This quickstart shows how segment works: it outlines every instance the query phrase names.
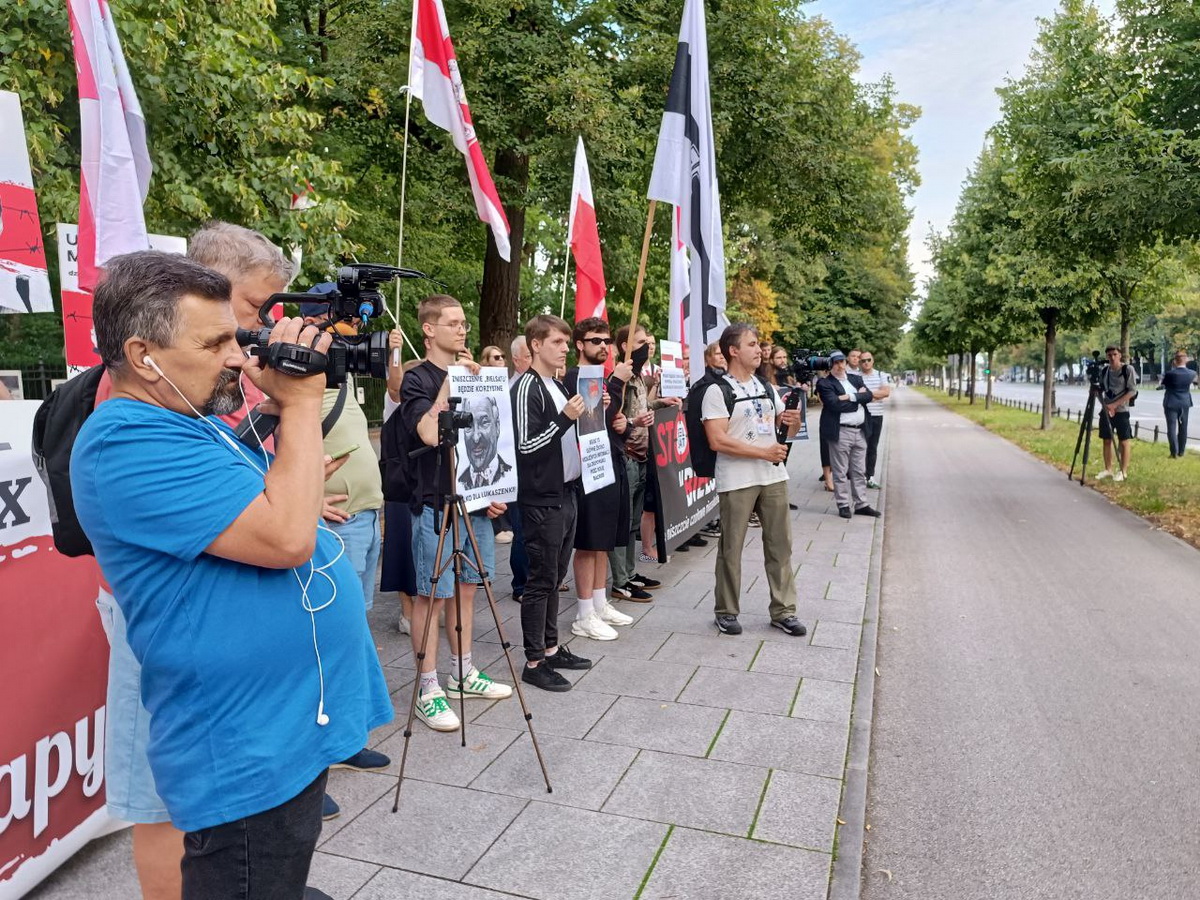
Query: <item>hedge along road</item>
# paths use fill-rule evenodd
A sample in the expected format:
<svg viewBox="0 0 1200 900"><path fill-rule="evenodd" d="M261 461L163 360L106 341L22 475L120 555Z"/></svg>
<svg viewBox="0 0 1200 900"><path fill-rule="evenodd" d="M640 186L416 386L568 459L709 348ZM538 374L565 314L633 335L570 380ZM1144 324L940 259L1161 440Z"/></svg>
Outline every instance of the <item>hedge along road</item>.
<svg viewBox="0 0 1200 900"><path fill-rule="evenodd" d="M1086 898L1092 900L1200 896L1200 850L1194 825L1200 813L1200 651L1200 552L1151 527L1013 446L911 391L901 391L887 420L891 433L878 658L863 895L866 900L977 900Z"/></svg>

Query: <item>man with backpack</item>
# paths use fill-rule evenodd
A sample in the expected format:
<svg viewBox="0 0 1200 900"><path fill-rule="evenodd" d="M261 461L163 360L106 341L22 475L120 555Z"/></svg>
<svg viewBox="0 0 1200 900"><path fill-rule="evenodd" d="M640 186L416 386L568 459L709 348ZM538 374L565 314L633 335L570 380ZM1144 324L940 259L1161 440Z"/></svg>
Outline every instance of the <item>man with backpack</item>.
<svg viewBox="0 0 1200 900"><path fill-rule="evenodd" d="M761 522L766 575L769 583L771 624L792 636L805 636L806 628L796 616L796 591L791 556L791 532L787 490L787 447L776 439L777 424L798 425L800 410L787 410L775 390L754 374L762 359L756 330L750 324L736 323L727 327L720 337L720 349L728 364L727 372L703 388L703 394L689 399L699 401L703 432L692 432L694 461L715 452L715 474L720 507L721 531L716 562L715 623L720 633L734 635L743 632L738 621L743 547L752 512Z"/></svg>
<svg viewBox="0 0 1200 900"><path fill-rule="evenodd" d="M1100 384L1102 408L1099 424L1099 434L1103 443L1104 470L1096 475L1096 481L1111 477L1117 483L1128 477L1132 438L1129 409L1136 401L1138 378L1132 366L1123 362L1121 348L1110 344L1106 349L1108 364L1101 374ZM1114 430L1120 442L1120 466L1116 473L1112 471Z"/></svg>

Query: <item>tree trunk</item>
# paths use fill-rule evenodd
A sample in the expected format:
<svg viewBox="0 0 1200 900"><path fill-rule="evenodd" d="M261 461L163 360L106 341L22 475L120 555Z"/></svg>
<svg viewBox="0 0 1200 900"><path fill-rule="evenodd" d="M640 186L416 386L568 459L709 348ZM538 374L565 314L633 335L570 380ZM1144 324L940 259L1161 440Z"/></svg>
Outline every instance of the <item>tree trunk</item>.
<svg viewBox="0 0 1200 900"><path fill-rule="evenodd" d="M985 398L985 410L990 408L990 404L993 392L993 377L992 372L993 356L994 350L988 350L987 355L987 363L985 375L987 379Z"/></svg>
<svg viewBox="0 0 1200 900"><path fill-rule="evenodd" d="M479 310L480 348L494 344L506 350L518 332L519 322L520 281L526 209L523 203L529 175L529 156L502 149L496 156L495 175L520 185L519 201L513 204L505 203L504 208L510 227L510 243L513 258L507 262L500 256L489 227L487 230L487 245Z"/></svg>
<svg viewBox="0 0 1200 900"><path fill-rule="evenodd" d="M1123 291L1119 301L1120 315L1120 343L1123 359L1126 363L1130 360L1129 339L1132 300L1129 291Z"/></svg>
<svg viewBox="0 0 1200 900"><path fill-rule="evenodd" d="M1041 430L1047 430L1051 429L1052 419L1053 369L1055 357L1055 352L1058 310L1053 308L1043 311L1043 319L1045 323L1045 346L1042 411Z"/></svg>
<svg viewBox="0 0 1200 900"><path fill-rule="evenodd" d="M977 363L976 358L976 354L973 350L970 355L969 366L969 394L970 404L973 405L975 401L976 393Z"/></svg>

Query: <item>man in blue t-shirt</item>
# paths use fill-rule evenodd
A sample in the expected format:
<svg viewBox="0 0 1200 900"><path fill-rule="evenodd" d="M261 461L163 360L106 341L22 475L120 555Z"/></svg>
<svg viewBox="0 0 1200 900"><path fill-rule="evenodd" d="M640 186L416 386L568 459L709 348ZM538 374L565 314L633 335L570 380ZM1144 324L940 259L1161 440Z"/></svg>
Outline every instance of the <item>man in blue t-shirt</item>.
<svg viewBox="0 0 1200 900"><path fill-rule="evenodd" d="M150 715L149 760L159 792L175 825L184 831L183 897L250 895L301 896L320 826L326 768L365 747L368 732L393 716L387 690L367 627L360 584L335 535L317 528L323 499L320 415L324 376L292 377L246 359L236 342L228 279L183 257L147 251L114 258L94 300L98 350L112 380L112 396L87 420L74 446L71 471L76 510L127 623L128 644L142 667L142 699ZM217 417L241 405L240 373L279 404L277 456L251 453ZM273 329L271 341L328 349L329 339L296 319L286 319Z"/></svg>

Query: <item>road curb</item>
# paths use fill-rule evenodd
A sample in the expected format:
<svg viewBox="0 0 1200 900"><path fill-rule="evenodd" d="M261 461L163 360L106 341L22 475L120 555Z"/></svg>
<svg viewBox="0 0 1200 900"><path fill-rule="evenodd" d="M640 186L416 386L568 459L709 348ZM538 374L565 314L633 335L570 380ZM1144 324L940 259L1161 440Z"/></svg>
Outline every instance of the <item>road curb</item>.
<svg viewBox="0 0 1200 900"><path fill-rule="evenodd" d="M873 536L854 702L852 710L843 793L838 817L841 824L837 826L837 856L833 864L828 900L860 900L864 846L866 835L866 806L871 745L884 533L886 525L886 488L880 492L877 507L883 515L878 521ZM885 444L883 472L890 454L890 439Z"/></svg>

